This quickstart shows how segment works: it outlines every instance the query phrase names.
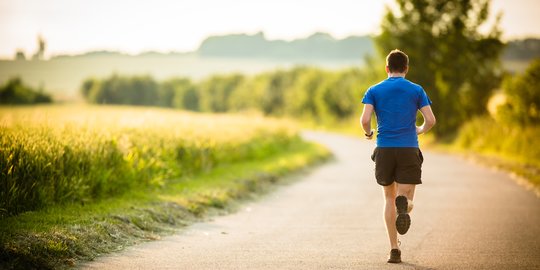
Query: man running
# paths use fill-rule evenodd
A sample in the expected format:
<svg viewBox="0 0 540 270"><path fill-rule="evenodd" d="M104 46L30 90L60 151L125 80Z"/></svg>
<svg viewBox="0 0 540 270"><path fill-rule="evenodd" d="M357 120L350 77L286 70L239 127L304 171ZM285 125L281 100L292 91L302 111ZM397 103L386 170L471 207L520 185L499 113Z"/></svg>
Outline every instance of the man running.
<svg viewBox="0 0 540 270"><path fill-rule="evenodd" d="M409 68L409 59L405 53L397 49L390 52L386 59L386 71L388 75L387 79L369 88L363 98L364 109L361 118L361 124L368 140L373 138L374 133L371 127L371 116L375 111L377 122L377 145L371 157L375 164L375 176L378 184L383 186L385 200L384 217L391 248L388 263L400 263L402 258L398 243L397 233L403 235L408 231L411 221L409 213L412 209L412 203L416 185L421 183L421 168L423 157L418 144L418 135L425 133L435 124L436 120L431 108L431 102L426 93L421 86L404 78ZM416 126L416 117L419 109L425 122L420 126Z"/></svg>

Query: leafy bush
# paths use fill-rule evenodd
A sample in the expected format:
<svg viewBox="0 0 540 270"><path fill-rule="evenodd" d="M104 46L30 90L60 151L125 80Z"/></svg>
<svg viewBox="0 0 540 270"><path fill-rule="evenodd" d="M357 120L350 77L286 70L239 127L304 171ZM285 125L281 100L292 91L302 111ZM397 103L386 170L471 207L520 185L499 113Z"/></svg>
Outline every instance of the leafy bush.
<svg viewBox="0 0 540 270"><path fill-rule="evenodd" d="M228 103L230 97L232 92L236 90L244 81L244 77L241 75L234 74L236 75L224 76L213 76L205 80L199 84L199 106L201 111L208 112L225 112L229 110Z"/></svg>
<svg viewBox="0 0 540 270"><path fill-rule="evenodd" d="M144 76L122 77L115 74L103 80L89 79L84 81L81 87L81 91L84 97L92 103L103 104L117 104L140 105L158 105L158 83L148 76Z"/></svg>
<svg viewBox="0 0 540 270"><path fill-rule="evenodd" d="M531 63L524 74L508 78L504 84L504 93L506 97L506 103L499 110L500 115L508 122L514 122L521 125L531 125L540 124L540 59L537 59Z"/></svg>
<svg viewBox="0 0 540 270"><path fill-rule="evenodd" d="M49 103L53 102L51 96L45 93L41 90L36 90L24 84L20 78L12 78L6 82L3 86L0 86L0 104L8 104L12 105L23 104Z"/></svg>

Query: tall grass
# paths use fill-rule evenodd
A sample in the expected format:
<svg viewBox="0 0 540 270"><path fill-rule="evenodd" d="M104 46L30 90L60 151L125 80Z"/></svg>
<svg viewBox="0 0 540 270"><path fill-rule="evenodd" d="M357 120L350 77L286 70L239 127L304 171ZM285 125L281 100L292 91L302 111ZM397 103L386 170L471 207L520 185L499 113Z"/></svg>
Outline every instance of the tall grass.
<svg viewBox="0 0 540 270"><path fill-rule="evenodd" d="M525 127L514 124L496 121L492 118L487 116L473 119L462 126L459 132L455 142L457 146L477 152L502 156L508 158L524 163L540 167L540 146L537 142L540 137L540 127L536 126L529 126Z"/></svg>
<svg viewBox="0 0 540 270"><path fill-rule="evenodd" d="M142 188L158 188L164 186L169 180L211 169L220 164L232 163L244 160L262 158L288 147L299 139L291 123L254 116L197 114L160 109L150 109L126 107L83 107L44 106L21 108L0 108L0 217L18 214L25 211L38 209L46 206L68 202L84 203L105 197L117 196L131 189Z"/></svg>

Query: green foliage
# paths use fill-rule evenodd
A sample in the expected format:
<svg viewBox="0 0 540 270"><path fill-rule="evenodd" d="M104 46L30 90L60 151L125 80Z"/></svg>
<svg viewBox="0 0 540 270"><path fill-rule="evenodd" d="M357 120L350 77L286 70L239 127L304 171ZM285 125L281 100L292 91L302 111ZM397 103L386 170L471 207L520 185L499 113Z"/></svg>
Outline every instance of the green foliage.
<svg viewBox="0 0 540 270"><path fill-rule="evenodd" d="M360 91L365 91L367 89L358 89L363 85L362 80L371 81L375 81L377 78L369 78L367 75L356 69L351 69L333 74L320 90L317 96L317 103L321 111L325 111L324 115L328 114L337 119L345 119L351 117L356 113L357 113L360 106Z"/></svg>
<svg viewBox="0 0 540 270"><path fill-rule="evenodd" d="M460 148L480 154L490 164L510 171L524 177L536 187L540 187L540 177L538 173L540 169L540 144L534 143L540 136L540 85L540 59L534 60L523 74L505 78L503 86L504 95L499 94L494 98L490 111L496 119L487 116L479 117L465 123L460 129L454 144Z"/></svg>
<svg viewBox="0 0 540 270"><path fill-rule="evenodd" d="M36 90L29 87L25 85L20 78L13 78L8 80L4 85L0 86L0 104L11 104L9 105L25 104L52 103L52 97L41 90Z"/></svg>
<svg viewBox="0 0 540 270"><path fill-rule="evenodd" d="M460 130L458 135L453 145L468 153L472 153L475 160L488 164L491 167L496 167L520 176L527 180L527 186L533 188L538 195L540 191L540 145L532 142L537 141L540 136L540 127L537 125L531 125L527 126L516 124L517 122L497 121L487 116L482 117L478 117L464 124Z"/></svg>
<svg viewBox="0 0 540 270"><path fill-rule="evenodd" d="M157 105L161 107L171 108L174 107L176 93L177 91L176 86L176 82L172 80L168 81L160 84L158 90L158 96Z"/></svg>
<svg viewBox="0 0 540 270"><path fill-rule="evenodd" d="M115 74L101 81L93 79L88 79L84 81L81 87L81 91L83 96L92 103L105 104L118 104L141 105L157 105L158 101L158 84L151 77L147 76L122 77Z"/></svg>
<svg viewBox="0 0 540 270"><path fill-rule="evenodd" d="M102 90L96 89L100 87L99 83L101 82L97 79L93 78L89 78L85 80L84 80L81 86L81 92L82 96L90 101L94 101L92 100L90 100L90 94L94 92L100 91Z"/></svg>
<svg viewBox="0 0 540 270"><path fill-rule="evenodd" d="M316 93L326 78L326 74L324 71L316 69L307 69L300 73L296 79L294 86L286 91L285 96L287 102L285 104L285 111L288 115L318 119L319 113L315 103L315 99Z"/></svg>
<svg viewBox="0 0 540 270"><path fill-rule="evenodd" d="M500 40L500 31L495 27L487 34L481 34L478 30L488 19L489 0L397 0L399 12L388 10L381 25L383 31L376 41L380 54L385 55L392 49L399 48L410 56L410 66L408 78L422 85L432 100L434 113L440 120L435 127L436 134L440 135L454 132L462 122L472 115L479 115L485 113L487 101L493 90L499 83L499 56L503 48L503 44Z"/></svg>
<svg viewBox="0 0 540 270"><path fill-rule="evenodd" d="M269 76L266 74L260 74L250 79L246 80L241 84L240 84L236 90L232 92L230 96L229 95L228 106L231 111L239 112L240 111L251 111L253 110L260 111L262 106L264 107L263 103L265 102L265 94L267 86L269 82Z"/></svg>
<svg viewBox="0 0 540 270"><path fill-rule="evenodd" d="M504 93L506 97L506 103L498 111L507 122L508 122L525 126L530 125L536 125L540 124L540 57L530 64L524 74L513 77L509 77L505 80L504 87Z"/></svg>
<svg viewBox="0 0 540 270"><path fill-rule="evenodd" d="M21 109L0 111L0 175L0 217L52 205L70 202L82 203L106 197L117 196L133 188L158 188L171 179L211 169L221 164L263 158L282 149L298 139L288 123L236 116L225 116L195 115L168 111L113 109L84 109L40 108L40 114L36 115L32 108Z"/></svg>
<svg viewBox="0 0 540 270"><path fill-rule="evenodd" d="M199 111L199 93L196 88L196 86L188 79L182 78L168 80L162 83L160 88L162 93L169 93L167 94L160 94L160 105L170 103L171 107L194 111Z"/></svg>
<svg viewBox="0 0 540 270"><path fill-rule="evenodd" d="M311 119L317 121L330 121L347 119L357 114L363 93L369 86L384 77L384 69L380 63L381 68L376 71L369 69L348 69L340 71L327 71L315 68L299 67L288 70L278 70L249 77L236 74L228 75L216 75L196 84L185 78L175 78L159 83L154 82L150 77L121 77L114 75L103 80L87 79L81 86L81 92L88 101L99 104L105 103L141 105L136 103L134 97L141 96L147 105L176 108L195 111L212 112L246 111L255 110L267 115L276 116L291 116ZM137 81L145 81L137 90L133 90ZM369 65L375 65L374 60L368 59Z"/></svg>
<svg viewBox="0 0 540 270"><path fill-rule="evenodd" d="M268 74L267 73L268 80L264 86L262 99L260 107L261 105L262 112L268 115L283 115L284 111L284 107L286 102L285 98L285 94L288 90L292 88L295 81L298 73L300 69L296 69L288 72L282 71L278 71Z"/></svg>
<svg viewBox="0 0 540 270"><path fill-rule="evenodd" d="M214 76L202 82L199 86L199 103L201 111L208 112L225 112L229 110L228 103L229 98L232 92L238 88L240 84L244 81L244 77L241 75L231 75L229 76Z"/></svg>
<svg viewBox="0 0 540 270"><path fill-rule="evenodd" d="M479 117L468 122L461 128L458 136L455 141L456 145L468 150L480 153L494 154L513 159L526 164L532 164L540 168L540 145L535 143L530 143L537 141L540 136L540 127L536 126L522 126L512 123L498 122L489 117Z"/></svg>

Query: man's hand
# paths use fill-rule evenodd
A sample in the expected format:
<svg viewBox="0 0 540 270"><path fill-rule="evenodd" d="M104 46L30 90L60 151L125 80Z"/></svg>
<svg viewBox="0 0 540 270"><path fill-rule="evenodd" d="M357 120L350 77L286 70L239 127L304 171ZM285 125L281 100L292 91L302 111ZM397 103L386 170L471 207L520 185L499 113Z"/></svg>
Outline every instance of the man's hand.
<svg viewBox="0 0 540 270"><path fill-rule="evenodd" d="M416 131L417 135L419 135L423 133L423 127L421 126L416 126Z"/></svg>
<svg viewBox="0 0 540 270"><path fill-rule="evenodd" d="M365 134L365 138L368 140L374 139L373 138L374 132L374 128L373 130L372 128L370 134Z"/></svg>

